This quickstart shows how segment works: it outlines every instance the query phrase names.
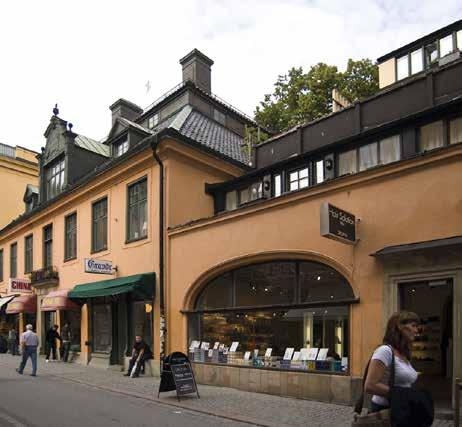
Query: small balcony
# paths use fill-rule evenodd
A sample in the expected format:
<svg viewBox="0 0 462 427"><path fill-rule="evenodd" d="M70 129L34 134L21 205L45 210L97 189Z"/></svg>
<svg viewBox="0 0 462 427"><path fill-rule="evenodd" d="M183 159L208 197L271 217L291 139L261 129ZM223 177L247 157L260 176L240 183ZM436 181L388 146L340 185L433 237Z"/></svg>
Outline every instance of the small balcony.
<svg viewBox="0 0 462 427"><path fill-rule="evenodd" d="M59 274L57 268L52 266L52 267L43 268L41 269L32 271L30 275L31 281L31 285L36 288L43 288L51 286L58 286L59 282Z"/></svg>

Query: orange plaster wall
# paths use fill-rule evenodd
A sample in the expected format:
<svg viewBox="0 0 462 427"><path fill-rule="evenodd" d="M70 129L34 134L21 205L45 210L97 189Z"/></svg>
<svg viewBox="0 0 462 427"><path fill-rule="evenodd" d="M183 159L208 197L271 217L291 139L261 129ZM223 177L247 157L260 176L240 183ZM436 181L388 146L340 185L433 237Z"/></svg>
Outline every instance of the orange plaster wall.
<svg viewBox="0 0 462 427"><path fill-rule="evenodd" d="M447 156L438 154L399 165L391 165L334 181L293 194L267 201L190 226L171 231L169 241L168 301L170 330L170 350L186 350L187 332L185 317L179 310L192 308L186 304L196 292L202 277L220 265L242 258L241 264L259 259L258 254L275 252L274 260L282 255L306 253L307 259L326 260L347 276L360 303L352 306L350 322L351 338L351 363L353 375L359 375L372 349L381 341L383 332L383 271L380 262L369 255L386 246L460 235L460 221L462 217L462 178L461 169L462 147L453 147ZM322 202L329 202L356 215L360 220L359 231L361 241L353 247L320 236L320 206Z"/></svg>

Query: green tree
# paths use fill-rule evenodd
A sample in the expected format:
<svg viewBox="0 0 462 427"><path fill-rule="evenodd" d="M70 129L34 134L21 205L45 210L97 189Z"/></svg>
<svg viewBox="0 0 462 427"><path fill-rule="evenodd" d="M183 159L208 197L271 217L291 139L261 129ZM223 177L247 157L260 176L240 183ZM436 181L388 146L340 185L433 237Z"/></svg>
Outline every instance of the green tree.
<svg viewBox="0 0 462 427"><path fill-rule="evenodd" d="M302 68L291 68L286 75L279 76L274 86L274 93L266 94L255 111L255 120L262 126L276 132L282 132L295 126L324 116L332 111L332 89L337 88L345 98L352 102L375 93L378 89L378 67L368 59L356 61L349 59L346 72L339 72L336 66L331 66L324 63L319 63L311 67L306 74Z"/></svg>

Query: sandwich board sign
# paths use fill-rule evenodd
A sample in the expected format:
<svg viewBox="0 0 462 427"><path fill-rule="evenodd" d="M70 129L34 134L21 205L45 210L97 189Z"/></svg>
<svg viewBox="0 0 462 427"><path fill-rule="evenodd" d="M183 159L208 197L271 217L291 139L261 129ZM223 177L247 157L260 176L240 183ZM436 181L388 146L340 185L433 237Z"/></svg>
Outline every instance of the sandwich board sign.
<svg viewBox="0 0 462 427"><path fill-rule="evenodd" d="M197 393L198 398L200 398L197 388L196 382L194 376L191 366L188 362L183 364L175 364L171 365L171 368L176 389L178 400L180 396L193 393Z"/></svg>

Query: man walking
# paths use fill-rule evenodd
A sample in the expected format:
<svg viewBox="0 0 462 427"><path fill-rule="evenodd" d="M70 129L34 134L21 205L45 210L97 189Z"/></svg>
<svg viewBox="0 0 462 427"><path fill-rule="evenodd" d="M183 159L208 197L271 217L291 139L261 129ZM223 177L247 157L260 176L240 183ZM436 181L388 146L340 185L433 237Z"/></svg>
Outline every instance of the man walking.
<svg viewBox="0 0 462 427"><path fill-rule="evenodd" d="M62 341L61 337L58 332L58 325L54 325L53 327L49 329L46 335L46 363L48 363L50 358L50 354L52 351L53 359L55 362L57 359L57 345L56 340L58 340Z"/></svg>
<svg viewBox="0 0 462 427"><path fill-rule="evenodd" d="M22 359L19 368L15 370L22 375L26 364L29 357L31 358L32 366L32 376L36 376L37 368L37 349L39 342L37 335L33 331L33 326L29 323L26 327L26 331L21 336L20 342L22 353Z"/></svg>
<svg viewBox="0 0 462 427"><path fill-rule="evenodd" d="M62 345L61 358L64 362L68 362L69 353L72 340L72 332L71 327L69 322L66 322L61 331Z"/></svg>

